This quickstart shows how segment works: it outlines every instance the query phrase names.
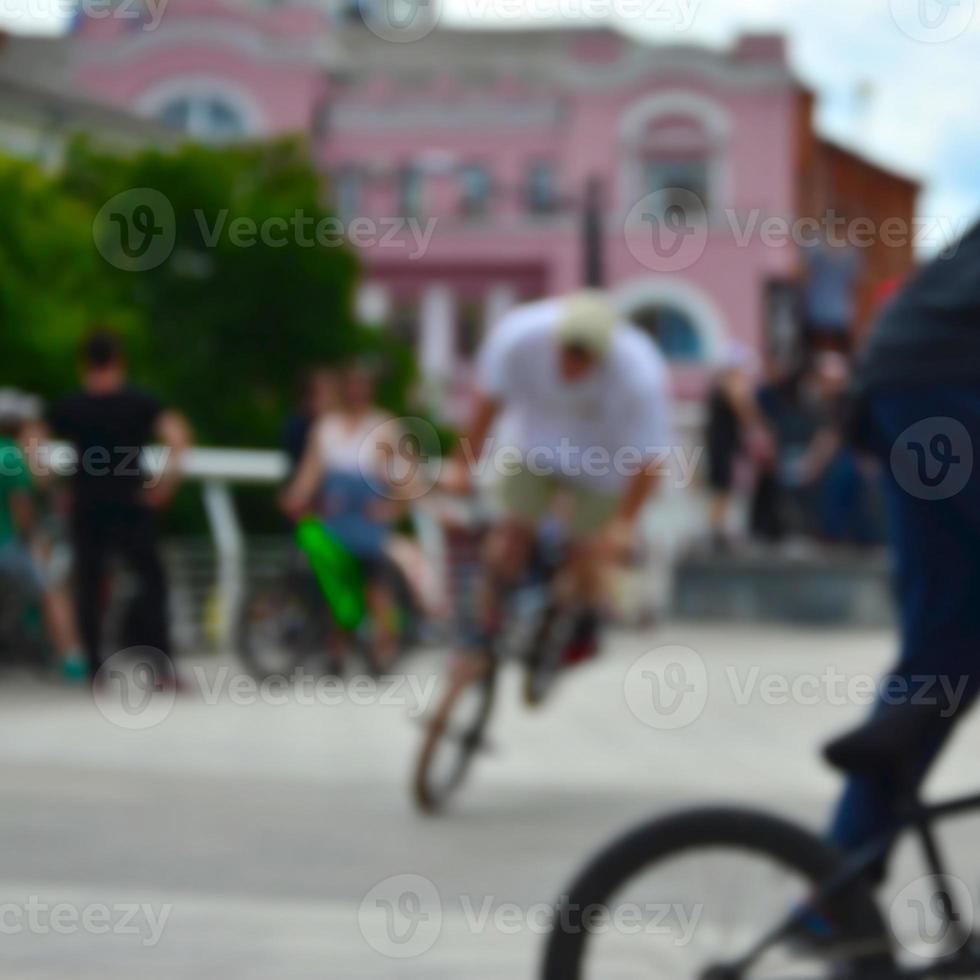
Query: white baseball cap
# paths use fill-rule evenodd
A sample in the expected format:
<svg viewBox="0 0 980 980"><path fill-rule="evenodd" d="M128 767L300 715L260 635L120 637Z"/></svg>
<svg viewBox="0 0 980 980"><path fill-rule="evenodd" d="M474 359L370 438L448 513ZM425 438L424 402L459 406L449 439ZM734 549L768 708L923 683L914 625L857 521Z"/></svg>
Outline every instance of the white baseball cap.
<svg viewBox="0 0 980 980"><path fill-rule="evenodd" d="M611 345L619 319L618 312L606 294L600 290L586 290L569 295L563 300L558 327L559 342L563 345L573 345L582 348L599 357L605 356Z"/></svg>

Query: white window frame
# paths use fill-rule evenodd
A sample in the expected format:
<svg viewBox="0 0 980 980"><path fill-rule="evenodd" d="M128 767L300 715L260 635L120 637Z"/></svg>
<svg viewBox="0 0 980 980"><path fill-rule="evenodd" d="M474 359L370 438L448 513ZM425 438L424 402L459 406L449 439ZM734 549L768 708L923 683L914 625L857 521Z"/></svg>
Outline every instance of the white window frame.
<svg viewBox="0 0 980 980"><path fill-rule="evenodd" d="M248 92L220 77L204 76L188 76L166 81L145 92L137 101L137 110L146 116L159 116L167 106L178 100L187 99L193 103L212 100L224 103L234 110L242 120L244 137L263 135L268 131L262 111ZM188 136L199 139L215 138L208 133L197 131L192 125L188 130Z"/></svg>
<svg viewBox="0 0 980 980"><path fill-rule="evenodd" d="M660 118L675 117L692 119L701 125L709 141L711 152L708 168L708 220L713 221L725 206L732 203L731 137L734 130L734 122L730 112L717 101L699 93L683 89L671 89L648 95L631 104L620 118L618 135L621 149L621 162L618 182L620 207L625 214L647 193L643 182L644 144L651 125Z"/></svg>

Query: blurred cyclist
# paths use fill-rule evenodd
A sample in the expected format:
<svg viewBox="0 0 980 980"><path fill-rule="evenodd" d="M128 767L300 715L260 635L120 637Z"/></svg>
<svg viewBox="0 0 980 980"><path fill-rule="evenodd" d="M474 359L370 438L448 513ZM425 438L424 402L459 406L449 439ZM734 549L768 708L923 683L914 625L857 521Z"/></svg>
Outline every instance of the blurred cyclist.
<svg viewBox="0 0 980 980"><path fill-rule="evenodd" d="M479 357L477 382L479 391L473 426L444 477L446 488L463 490L471 483L471 468L486 450L491 469L497 471L500 520L488 538L484 559L483 629L493 630L499 594L521 575L541 525L557 512L575 545L564 581L568 601L598 614L605 569L635 547L638 519L659 478L659 469L672 441L667 367L655 344L637 328L621 321L609 299L599 291L587 291L564 298L538 302L513 310L495 327ZM494 452L489 435L498 420L509 441L506 460ZM463 658L460 663L479 663L477 658Z"/></svg>
<svg viewBox="0 0 980 980"><path fill-rule="evenodd" d="M70 441L77 453L71 514L75 567L75 599L77 616L92 676L100 667L105 582L110 557L121 555L137 579L138 589L127 618L127 644L154 649L160 683L170 685L176 678L170 658L166 575L160 553L156 511L168 505L180 481L180 458L191 443L190 430L182 415L166 407L155 397L129 384L126 358L119 337L100 329L89 336L82 346L80 369L83 389L55 404L48 413L48 424L55 434ZM144 448L154 439L163 444L166 452L162 473L151 479L140 464Z"/></svg>
<svg viewBox="0 0 980 980"><path fill-rule="evenodd" d="M883 690L891 692L875 711L879 719L897 711L908 718L910 705L921 704L927 711L928 724L908 763L914 782L921 783L963 712L980 693L980 485L974 441L980 433L980 224L970 230L952 255L942 256L920 271L882 313L860 365L860 440L884 462L887 511L895 550L902 639L900 658ZM856 849L890 825L900 790L888 777L852 777L833 825L833 839L845 850ZM903 704L894 692L907 691Z"/></svg>
<svg viewBox="0 0 980 980"><path fill-rule="evenodd" d="M76 680L84 678L85 668L78 642L68 592L52 558L50 544L41 532L38 502L38 488L22 445L30 441L30 430L39 418L40 401L10 389L0 392L0 577L3 581L4 602L10 604L5 611L13 616L23 616L29 603L40 602L43 610L48 637L58 657L65 679Z"/></svg>

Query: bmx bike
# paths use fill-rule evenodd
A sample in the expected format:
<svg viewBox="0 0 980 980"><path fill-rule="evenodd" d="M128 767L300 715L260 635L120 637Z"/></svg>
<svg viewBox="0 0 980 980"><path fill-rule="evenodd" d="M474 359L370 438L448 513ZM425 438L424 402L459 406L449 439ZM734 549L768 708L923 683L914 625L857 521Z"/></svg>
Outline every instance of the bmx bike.
<svg viewBox="0 0 980 980"><path fill-rule="evenodd" d="M567 558L568 545L558 534L539 534L524 576L503 598L496 628L481 633L470 655L475 661L462 680L455 680L451 671L448 687L437 709L425 721L425 733L413 775L413 797L418 808L429 816L443 811L464 783L477 756L490 748L486 733L491 720L498 691L500 670L506 662L517 662L523 669L522 699L528 708L537 708L546 701L566 663L570 646L584 625L583 614L559 601L553 586ZM478 618L473 610L472 591L479 583L473 575L470 582L471 602L464 602L464 618L472 622ZM467 538L471 553L476 551L474 543L486 529L485 525Z"/></svg>
<svg viewBox="0 0 980 980"><path fill-rule="evenodd" d="M361 563L316 517L307 517L298 522L295 538L298 552L282 576L254 585L244 600L238 628L238 651L244 663L256 677L289 676L297 670L318 670L326 663L339 661L342 651L351 647L369 660L372 631L367 602L367 579ZM391 633L397 637L399 653L409 645L416 615L408 588L392 568L390 577L393 599Z"/></svg>
<svg viewBox="0 0 980 980"><path fill-rule="evenodd" d="M928 735L935 714L906 705L899 711L886 713L826 747L826 759L841 772L886 778L901 789L899 815L893 825L853 854L844 855L810 831L763 811L726 808L692 809L639 826L609 846L588 864L556 906L541 974L543 980L632 980L639 977L669 980L826 980L843 977L876 980L980 976L980 945L970 931L937 842L934 826L948 817L980 810L980 794L935 804L921 803L915 781L905 762ZM922 845L932 906L939 918L941 949L931 948L928 961L906 966L897 959L893 931L874 898L874 877L899 838L907 833L917 836ZM622 928L624 908L635 925L653 905L661 916L666 902L675 921L655 930ZM681 923L697 922L680 943Z"/></svg>

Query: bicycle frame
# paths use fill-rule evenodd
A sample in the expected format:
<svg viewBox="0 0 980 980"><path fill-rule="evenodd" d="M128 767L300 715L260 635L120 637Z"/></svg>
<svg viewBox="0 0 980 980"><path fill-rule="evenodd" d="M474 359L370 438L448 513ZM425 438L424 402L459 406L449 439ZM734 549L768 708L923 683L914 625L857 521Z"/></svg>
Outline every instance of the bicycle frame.
<svg viewBox="0 0 980 980"><path fill-rule="evenodd" d="M893 827L877 836L853 854L848 855L840 872L822 885L810 899L767 935L751 950L730 967L736 976L756 962L767 950L798 931L813 912L824 907L836 897L865 878L867 872L886 859L899 838L909 831L919 837L930 874L941 881L949 876L933 829L937 821L980 809L980 793L934 804L926 804L917 799L901 806L899 819ZM970 928L964 926L953 896L941 883L933 894L939 898L945 927L953 931L957 941L955 952L935 959L921 967L909 968L895 967L888 975L867 980L909 980L934 976L939 972L949 976L980 976L980 955L969 947Z"/></svg>

